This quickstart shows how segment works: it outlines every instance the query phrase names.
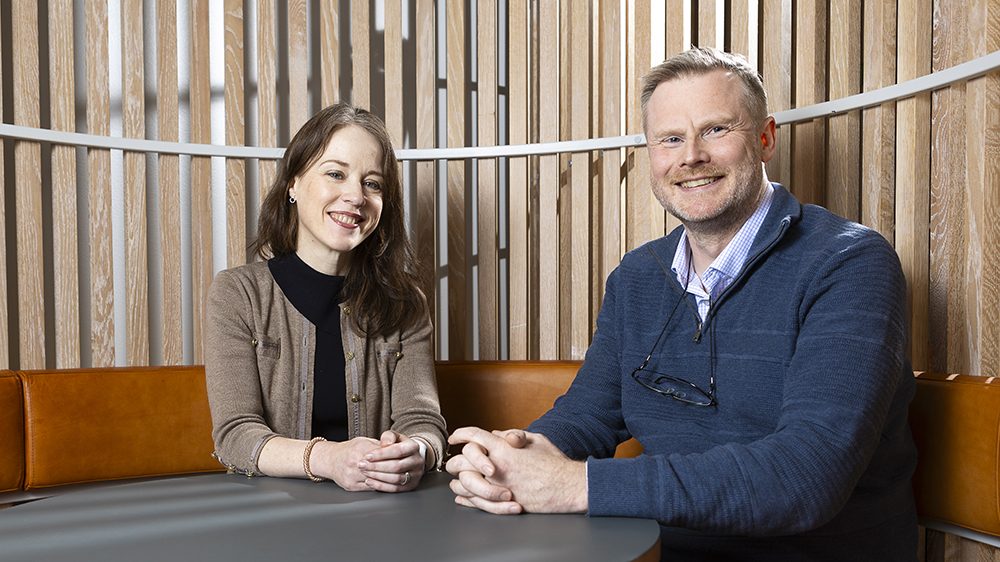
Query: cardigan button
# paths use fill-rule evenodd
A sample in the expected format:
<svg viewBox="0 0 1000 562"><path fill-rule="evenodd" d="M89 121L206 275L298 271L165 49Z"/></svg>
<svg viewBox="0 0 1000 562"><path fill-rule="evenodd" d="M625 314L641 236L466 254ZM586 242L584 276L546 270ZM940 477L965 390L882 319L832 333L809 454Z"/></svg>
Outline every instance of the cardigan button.
<svg viewBox="0 0 1000 562"><path fill-rule="evenodd" d="M344 314L349 315L351 314L351 310L350 306L345 306L343 310L344 312Z"/></svg>
<svg viewBox="0 0 1000 562"><path fill-rule="evenodd" d="M397 352L395 353L395 357L397 360L399 359L403 356L402 352Z"/></svg>
<svg viewBox="0 0 1000 562"><path fill-rule="evenodd" d="M361 401L361 397L357 394L352 394L350 401L353 403L357 403Z"/></svg>
<svg viewBox="0 0 1000 562"><path fill-rule="evenodd" d="M354 353L350 351L348 351L345 356L347 360L353 360L354 358Z"/></svg>

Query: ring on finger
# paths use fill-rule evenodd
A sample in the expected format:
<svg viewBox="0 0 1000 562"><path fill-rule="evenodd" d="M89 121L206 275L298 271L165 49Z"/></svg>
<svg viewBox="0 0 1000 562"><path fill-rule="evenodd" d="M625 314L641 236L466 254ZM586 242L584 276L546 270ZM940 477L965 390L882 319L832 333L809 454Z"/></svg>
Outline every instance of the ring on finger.
<svg viewBox="0 0 1000 562"><path fill-rule="evenodd" d="M410 474L409 472L405 472L404 479L400 486L404 486L409 483L411 479Z"/></svg>

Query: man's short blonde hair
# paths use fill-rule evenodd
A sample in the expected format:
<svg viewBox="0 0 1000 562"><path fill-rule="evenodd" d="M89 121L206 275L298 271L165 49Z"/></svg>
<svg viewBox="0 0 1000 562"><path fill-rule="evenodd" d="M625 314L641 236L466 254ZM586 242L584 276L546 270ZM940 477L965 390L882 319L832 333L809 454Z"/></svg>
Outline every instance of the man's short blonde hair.
<svg viewBox="0 0 1000 562"><path fill-rule="evenodd" d="M723 52L710 47L699 47L690 49L667 59L650 70L641 80L641 108L644 130L646 125L648 103L655 90L661 83L684 77L699 76L718 70L733 73L741 79L744 85L744 105L755 124L760 125L768 115L766 93L760 76L743 55Z"/></svg>

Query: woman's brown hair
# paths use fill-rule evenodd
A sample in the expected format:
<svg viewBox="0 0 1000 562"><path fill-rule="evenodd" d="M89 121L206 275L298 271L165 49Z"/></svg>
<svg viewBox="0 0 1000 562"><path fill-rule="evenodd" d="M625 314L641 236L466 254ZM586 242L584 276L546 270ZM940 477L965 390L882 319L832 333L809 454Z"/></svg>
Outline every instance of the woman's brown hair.
<svg viewBox="0 0 1000 562"><path fill-rule="evenodd" d="M348 304L352 309L351 319L355 330L372 335L385 335L414 326L426 313L426 300L418 287L419 271L414 251L408 239L404 221L402 187L398 164L388 133L382 121L374 114L341 101L318 112L301 127L288 146L278 166L277 174L260 208L257 237L251 246L252 252L264 259L289 255L297 249L298 219L296 206L289 202L289 191L297 177L304 173L322 155L334 134L348 126L358 126L370 134L382 148L382 213L376 229L352 251L349 271L346 276L343 291Z"/></svg>

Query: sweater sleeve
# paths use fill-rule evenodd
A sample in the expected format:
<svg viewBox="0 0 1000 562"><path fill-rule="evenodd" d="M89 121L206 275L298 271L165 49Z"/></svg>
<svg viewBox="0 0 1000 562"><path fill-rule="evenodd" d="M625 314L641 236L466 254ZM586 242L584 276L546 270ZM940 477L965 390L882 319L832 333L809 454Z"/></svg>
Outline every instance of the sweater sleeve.
<svg viewBox="0 0 1000 562"><path fill-rule="evenodd" d="M767 536L800 533L828 524L845 506L857 486L872 498L871 509L878 511L887 491L909 486L908 463L898 459L910 454L904 443L906 436L906 405L912 395L912 378L906 357L907 334L905 281L894 250L878 236L861 234L845 247L801 267L797 280L774 290L799 291L797 316L791 319L798 331L787 367L783 369L783 396L776 429L768 435L748 443L725 443L697 453L644 454L634 459L589 459L588 464L589 510L592 515L649 517L667 525L721 534ZM581 402L566 400L562 412L549 413L535 425L561 447L579 453L588 446L560 421ZM576 395L605 396L607 385L621 384L621 372L608 367L589 368ZM603 347L597 355L610 364L617 355L607 347L617 342L595 338L595 344ZM589 433L611 435L608 425L592 424ZM614 406L610 398L596 399L606 407ZM606 456L607 449L591 449L601 456Z"/></svg>
<svg viewBox="0 0 1000 562"><path fill-rule="evenodd" d="M269 342L256 341L252 324L251 301L244 284L228 269L219 273L209 289L206 323L205 364L208 395L213 422L213 438L216 448L216 455L225 466L244 474L260 475L256 464L260 451L268 440L277 435L266 423L261 393L261 384L256 361L258 350L268 354Z"/></svg>

